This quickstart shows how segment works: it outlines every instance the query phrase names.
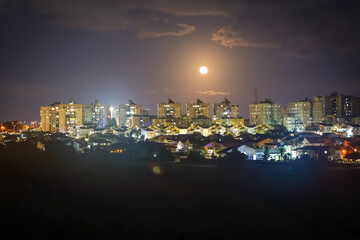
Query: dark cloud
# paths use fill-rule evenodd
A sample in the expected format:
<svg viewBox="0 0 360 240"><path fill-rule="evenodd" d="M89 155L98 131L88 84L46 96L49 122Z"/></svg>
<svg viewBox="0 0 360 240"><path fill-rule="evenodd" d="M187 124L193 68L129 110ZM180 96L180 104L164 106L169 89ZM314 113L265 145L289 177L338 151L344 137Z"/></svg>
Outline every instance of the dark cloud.
<svg viewBox="0 0 360 240"><path fill-rule="evenodd" d="M278 47L277 45L270 43L264 43L252 41L250 41L241 37L239 32L233 30L232 26L224 26L226 27L221 27L215 31L212 35L212 40L216 42L225 47L233 48L234 47L245 47L264 48L274 48Z"/></svg>
<svg viewBox="0 0 360 240"><path fill-rule="evenodd" d="M65 0L59 1L35 0L40 13L53 15L53 19L49 23L50 25L84 29L95 31L117 31L126 29L131 25L135 26L138 30L138 37L143 38L169 36L182 36L190 33L195 30L195 26L177 20L177 17L194 16L229 16L226 12L216 7L216 4L205 4L201 6L190 1L161 1L157 0L141 1L111 0Z"/></svg>
<svg viewBox="0 0 360 240"><path fill-rule="evenodd" d="M176 16L215 16L228 17L231 15L227 11L227 4L222 4L215 0L196 0L198 1L186 0L181 1L175 0L144 0L142 1L131 1L139 8L144 9L152 11L157 11Z"/></svg>
<svg viewBox="0 0 360 240"><path fill-rule="evenodd" d="M317 0L315 1L243 1L240 8L233 7L238 11L232 11L232 17L233 21L230 26L221 27L217 31L213 33L212 38L215 42L227 47L263 47L278 46L276 51L280 54L285 56L300 57L313 57L322 55L328 52L334 52L341 53L353 51L360 49L360 34L358 30L360 27L360 23L358 15L360 11L359 6L355 1L335 1Z"/></svg>
<svg viewBox="0 0 360 240"><path fill-rule="evenodd" d="M228 19L228 25L220 26L212 35L212 40L226 47L274 48L277 53L284 56L299 57L316 57L328 52L343 53L360 49L360 39L358 14L360 10L356 1L310 0L299 1L295 0L284 1L280 0L269 1L265 0L253 1L248 0L238 1L205 1L147 0L65 0L59 1L35 0L37 7L41 13L52 15L51 25L85 29L95 31L117 31L127 29L131 26L136 27L139 38L171 36L182 36L194 32L196 24L187 17L194 16L220 17Z"/></svg>
<svg viewBox="0 0 360 240"><path fill-rule="evenodd" d="M190 33L194 31L195 30L195 26L190 25L181 23L176 23L178 24L170 25L166 25L162 27L161 25L154 26L153 28L146 28L142 26L139 28L139 32L138 34L139 38L161 37L166 36L182 36ZM167 31L163 29L164 27L168 29Z"/></svg>
<svg viewBox="0 0 360 240"><path fill-rule="evenodd" d="M83 0L77 0L73 1L69 0L58 1L36 0L35 1L40 12L44 14L54 15L52 20L48 23L51 25L58 26L63 26L73 28L79 28L96 31L115 31L127 28L129 21L123 11L129 6L119 6L113 1L106 0L102 1L94 0L87 1Z"/></svg>

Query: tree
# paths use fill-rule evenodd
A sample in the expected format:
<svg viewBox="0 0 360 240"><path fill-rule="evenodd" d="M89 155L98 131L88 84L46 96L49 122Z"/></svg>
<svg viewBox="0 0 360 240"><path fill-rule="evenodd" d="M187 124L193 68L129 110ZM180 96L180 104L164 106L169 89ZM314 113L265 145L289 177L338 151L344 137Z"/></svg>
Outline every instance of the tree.
<svg viewBox="0 0 360 240"><path fill-rule="evenodd" d="M245 161L246 159L246 155L242 153L236 148L235 148L228 154L228 158L231 159L239 161Z"/></svg>
<svg viewBox="0 0 360 240"><path fill-rule="evenodd" d="M110 128L117 125L116 122L115 118L112 118L108 120L108 125L107 123L106 128Z"/></svg>
<svg viewBox="0 0 360 240"><path fill-rule="evenodd" d="M158 157L158 161L163 162L169 162L174 161L174 156L169 150L162 146L159 148Z"/></svg>
<svg viewBox="0 0 360 240"><path fill-rule="evenodd" d="M159 127L159 134L161 135L165 135L166 133L165 127L166 128L162 123Z"/></svg>
<svg viewBox="0 0 360 240"><path fill-rule="evenodd" d="M268 161L270 156L270 151L268 146L266 144L264 151L264 155L263 159L264 161Z"/></svg>
<svg viewBox="0 0 360 240"><path fill-rule="evenodd" d="M355 160L360 159L360 153L358 152L351 152L353 153L349 153L345 155L345 158L350 160L353 161L357 161Z"/></svg>
<svg viewBox="0 0 360 240"><path fill-rule="evenodd" d="M313 157L312 159L311 155L307 154L302 154L304 155L301 155L299 160L304 163L309 163L313 161Z"/></svg>
<svg viewBox="0 0 360 240"><path fill-rule="evenodd" d="M231 152L227 153L226 157L224 158L219 158L218 160L219 166L229 170L235 170L246 162L247 156L239 151L237 148L233 148Z"/></svg>
<svg viewBox="0 0 360 240"><path fill-rule="evenodd" d="M130 133L130 138L135 138L133 139L138 140L141 135L141 130L139 129L132 129Z"/></svg>
<svg viewBox="0 0 360 240"><path fill-rule="evenodd" d="M288 153L284 155L283 158L284 161L287 161L291 160L291 155L292 154Z"/></svg>
<svg viewBox="0 0 360 240"><path fill-rule="evenodd" d="M284 160L284 155L286 151L284 147L280 147L278 150L280 155L280 161Z"/></svg>
<svg viewBox="0 0 360 240"><path fill-rule="evenodd" d="M188 159L186 159L190 162L202 162L206 159L205 158L201 151L193 150L189 153Z"/></svg>

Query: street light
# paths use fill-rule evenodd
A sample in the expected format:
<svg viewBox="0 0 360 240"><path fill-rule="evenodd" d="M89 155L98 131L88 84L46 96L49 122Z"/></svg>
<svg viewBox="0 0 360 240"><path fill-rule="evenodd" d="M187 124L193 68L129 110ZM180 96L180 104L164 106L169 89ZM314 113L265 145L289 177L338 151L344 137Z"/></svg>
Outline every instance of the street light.
<svg viewBox="0 0 360 240"><path fill-rule="evenodd" d="M113 113L114 109L113 106L110 106L109 111L110 109L111 114L111 118L113 118Z"/></svg>

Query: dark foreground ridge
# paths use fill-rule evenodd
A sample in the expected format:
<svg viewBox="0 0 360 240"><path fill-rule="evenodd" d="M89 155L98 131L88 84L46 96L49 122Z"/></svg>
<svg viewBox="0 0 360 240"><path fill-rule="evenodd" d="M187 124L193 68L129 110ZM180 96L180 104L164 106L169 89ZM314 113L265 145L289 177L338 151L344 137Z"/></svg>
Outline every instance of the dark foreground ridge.
<svg viewBox="0 0 360 240"><path fill-rule="evenodd" d="M299 167L282 165L242 166L228 164L217 167L188 167L170 163L138 163L134 165L131 161L102 160L100 156L88 159L65 148L50 149L46 152L40 152L26 145L12 149L1 149L0 171L1 181L0 216L3 236L7 236L11 239L19 237L27 239L65 239L69 238L88 239L215 239L267 238L271 237L293 239L357 239L359 235L360 170L353 168L329 168Z"/></svg>

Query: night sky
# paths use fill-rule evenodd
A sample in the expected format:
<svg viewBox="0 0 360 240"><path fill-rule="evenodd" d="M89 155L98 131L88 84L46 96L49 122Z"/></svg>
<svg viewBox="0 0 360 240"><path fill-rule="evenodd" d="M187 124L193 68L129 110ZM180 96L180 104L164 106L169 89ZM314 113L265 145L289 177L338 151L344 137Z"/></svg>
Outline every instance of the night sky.
<svg viewBox="0 0 360 240"><path fill-rule="evenodd" d="M355 1L328 1L324 0L310 1L224 1L191 1L153 0L135 1L113 0L26 0L0 0L0 81L1 85L0 104L0 121L13 120L39 120L39 107L58 101L67 103L72 96L78 103L90 104L96 99L105 104L124 104L129 99L151 109L151 113L156 114L156 104L167 101L168 97L183 104L198 99L212 103L222 101L224 97L240 104L240 115L248 117L248 104L254 101L254 88L258 87L258 100L269 98L285 106L288 102L318 95L327 95L334 91L346 94L360 95L360 32L359 7ZM204 77L199 72L200 65L206 65L210 70Z"/></svg>

